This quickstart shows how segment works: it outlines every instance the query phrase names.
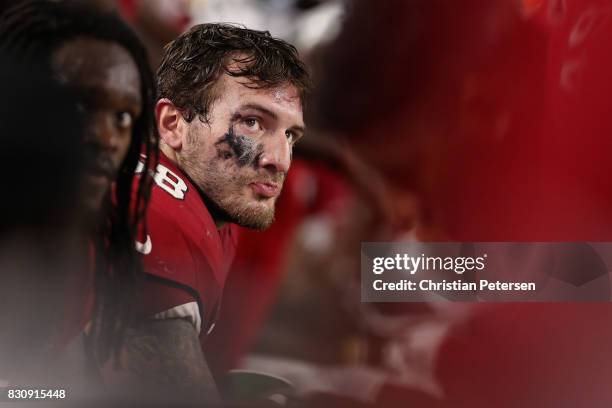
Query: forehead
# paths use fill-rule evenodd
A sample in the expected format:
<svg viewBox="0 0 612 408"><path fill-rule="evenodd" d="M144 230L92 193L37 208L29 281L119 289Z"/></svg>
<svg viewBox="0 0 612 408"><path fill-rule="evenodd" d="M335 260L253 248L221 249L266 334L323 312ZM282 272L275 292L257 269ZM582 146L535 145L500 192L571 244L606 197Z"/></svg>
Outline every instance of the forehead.
<svg viewBox="0 0 612 408"><path fill-rule="evenodd" d="M300 95L296 87L290 83L282 83L277 86L262 88L257 87L245 77L233 77L225 74L219 79L218 86L219 102L229 105L230 108L246 104L260 104L280 115L285 115L293 117L296 121L303 122L302 105Z"/></svg>
<svg viewBox="0 0 612 408"><path fill-rule="evenodd" d="M61 81L84 88L93 88L114 92L118 94L126 94L140 101L140 77L137 66L130 54L121 46L112 42L85 37L79 37L65 42L54 52L52 59L53 67Z"/></svg>

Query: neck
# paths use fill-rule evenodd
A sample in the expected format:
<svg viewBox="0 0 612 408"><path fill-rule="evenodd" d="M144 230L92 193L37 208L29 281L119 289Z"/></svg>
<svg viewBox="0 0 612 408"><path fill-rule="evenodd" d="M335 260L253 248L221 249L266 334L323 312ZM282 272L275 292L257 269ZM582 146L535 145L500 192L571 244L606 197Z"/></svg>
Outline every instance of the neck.
<svg viewBox="0 0 612 408"><path fill-rule="evenodd" d="M211 206L209 202L206 199L204 195L200 191L200 194L203 198L207 208L212 217L217 229L222 228L228 222L214 210L214 206ZM180 168L178 165L178 156L175 150L166 144L162 140L160 143L160 149L165 156L174 163ZM181 169L182 172L185 177L189 177L188 176L185 171ZM194 185L193 181L191 180Z"/></svg>
<svg viewBox="0 0 612 408"><path fill-rule="evenodd" d="M225 213L219 209L216 205L210 202L204 194L203 195L200 190L200 196L201 196L206 207L214 222L217 229L219 229L226 225L228 221Z"/></svg>
<svg viewBox="0 0 612 408"><path fill-rule="evenodd" d="M160 149L166 157L175 163L178 163L178 159L176 151L162 141L160 141Z"/></svg>

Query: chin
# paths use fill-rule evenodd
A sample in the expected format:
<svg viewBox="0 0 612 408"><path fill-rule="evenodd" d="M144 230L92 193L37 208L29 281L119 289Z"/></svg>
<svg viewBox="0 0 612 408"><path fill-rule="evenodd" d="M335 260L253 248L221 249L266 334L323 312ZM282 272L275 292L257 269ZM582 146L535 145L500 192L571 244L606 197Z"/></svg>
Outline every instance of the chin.
<svg viewBox="0 0 612 408"><path fill-rule="evenodd" d="M244 206L233 206L228 212L231 222L243 227L258 230L264 230L270 227L274 221L275 209L274 203L271 205L266 205L262 203L257 203L256 205Z"/></svg>
<svg viewBox="0 0 612 408"><path fill-rule="evenodd" d="M268 213L259 215L253 214L250 216L244 216L237 218L235 223L243 227L258 230L265 230L269 228L273 224L274 220L274 214L273 210L271 214Z"/></svg>
<svg viewBox="0 0 612 408"><path fill-rule="evenodd" d="M236 224L242 227L254 230L260 231L264 231L266 230L272 225L273 221L268 222L264 222L256 221L255 222L237 223Z"/></svg>

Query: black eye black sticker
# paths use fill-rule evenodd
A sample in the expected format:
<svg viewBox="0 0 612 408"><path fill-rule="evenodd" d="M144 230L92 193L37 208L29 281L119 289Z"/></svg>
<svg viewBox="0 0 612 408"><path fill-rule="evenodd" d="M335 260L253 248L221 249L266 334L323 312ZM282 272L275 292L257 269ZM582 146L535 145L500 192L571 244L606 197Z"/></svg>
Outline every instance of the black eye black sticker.
<svg viewBox="0 0 612 408"><path fill-rule="evenodd" d="M241 167L254 164L255 160L260 156L263 151L263 145L257 142L251 138L243 135L236 135L232 126L230 127L227 133L218 139L214 146L218 146L225 143L231 148L231 155L227 155L220 151L220 157L227 159L235 157L238 164Z"/></svg>

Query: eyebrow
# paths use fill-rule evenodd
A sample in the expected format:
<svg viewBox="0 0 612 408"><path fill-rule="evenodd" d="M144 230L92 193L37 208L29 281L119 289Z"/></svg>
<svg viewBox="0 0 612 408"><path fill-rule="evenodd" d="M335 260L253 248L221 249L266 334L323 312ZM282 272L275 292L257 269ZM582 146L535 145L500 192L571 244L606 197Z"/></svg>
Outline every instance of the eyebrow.
<svg viewBox="0 0 612 408"><path fill-rule="evenodd" d="M251 103L240 106L238 109L238 111L249 109L255 110L275 120L278 120L278 115L274 112L270 110L259 104L254 103ZM306 132L305 131L305 126L296 125L289 128L292 130L296 130L302 133Z"/></svg>
<svg viewBox="0 0 612 408"><path fill-rule="evenodd" d="M273 119L278 119L278 115L274 112L268 109L261 105L257 104L249 103L250 104L246 104L239 107L238 111L243 110L250 109L259 111L264 114L271 117Z"/></svg>

